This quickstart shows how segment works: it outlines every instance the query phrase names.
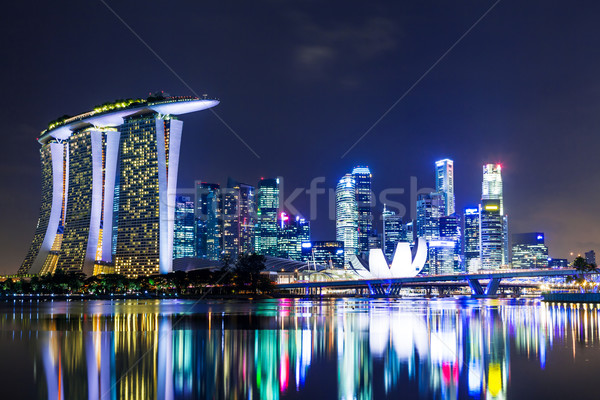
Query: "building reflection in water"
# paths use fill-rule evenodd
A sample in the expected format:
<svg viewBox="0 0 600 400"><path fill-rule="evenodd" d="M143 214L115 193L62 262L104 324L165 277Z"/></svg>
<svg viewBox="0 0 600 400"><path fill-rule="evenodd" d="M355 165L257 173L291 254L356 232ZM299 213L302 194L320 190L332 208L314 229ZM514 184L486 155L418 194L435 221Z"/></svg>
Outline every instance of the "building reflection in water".
<svg viewBox="0 0 600 400"><path fill-rule="evenodd" d="M570 349L576 358L577 345L598 343L599 337L598 308L582 305L547 304L500 301L378 301L341 300L321 302L302 300L273 300L236 310L236 304L207 303L203 312L188 313L190 302L175 306L167 302L150 302L140 309L134 304L121 310L115 307L95 311L92 307L77 315L64 310L58 313L35 312L28 316L9 314L2 315L3 324L19 322L34 335L36 365L43 365L43 372L36 375L39 398L118 399L190 399L194 398L269 399L284 398L309 386L322 387L322 395L342 399L366 399L383 395L390 397L406 396L449 400L467 397L485 399L506 399L511 377L511 358L536 360L541 370L545 368L547 355L557 343ZM318 364L321 372L311 374Z"/></svg>

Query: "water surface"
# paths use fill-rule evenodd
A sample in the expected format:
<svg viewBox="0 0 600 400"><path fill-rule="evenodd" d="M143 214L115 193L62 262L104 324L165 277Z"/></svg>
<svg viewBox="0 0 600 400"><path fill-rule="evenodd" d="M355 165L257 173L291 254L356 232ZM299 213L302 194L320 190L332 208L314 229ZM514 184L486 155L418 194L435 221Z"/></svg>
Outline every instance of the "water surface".
<svg viewBox="0 0 600 400"><path fill-rule="evenodd" d="M0 380L4 398L79 399L322 399L412 398L417 399L449 399L598 398L597 377L600 366L599 308L586 305L545 304L534 300L479 300L461 299L418 300L342 299L317 301L309 300L278 299L258 301L123 300L109 301L13 301L0 303Z"/></svg>

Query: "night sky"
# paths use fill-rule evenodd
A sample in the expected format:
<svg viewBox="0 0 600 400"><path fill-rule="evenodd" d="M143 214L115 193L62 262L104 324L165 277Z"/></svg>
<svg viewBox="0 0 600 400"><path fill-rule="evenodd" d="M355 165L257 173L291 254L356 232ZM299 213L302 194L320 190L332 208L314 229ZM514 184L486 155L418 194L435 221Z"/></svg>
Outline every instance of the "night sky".
<svg viewBox="0 0 600 400"><path fill-rule="evenodd" d="M319 187L332 188L340 177L358 164L368 165L372 172L375 195L388 188L404 188L405 194L392 197L411 213L410 177L417 177L419 189L434 186L434 161L446 157L454 159L457 210L480 201L482 163L501 162L503 167L505 208L512 233L544 231L551 256L567 258L569 253L600 249L600 228L598 221L600 163L596 162L600 136L600 27L598 2L500 1L350 153L341 157L492 5L494 1L243 1L143 1L119 2L111 0L107 3L182 79L184 84L100 1L29 2L19 1L4 3L1 18L2 118L3 144L0 148L0 245L1 252L0 273L15 273L24 257L34 233L40 202L41 177L37 137L50 121L64 114L74 115L116 98L145 97L151 92L163 90L173 95L205 94L222 100L214 110L259 155L259 159L220 121L208 111L185 116L178 187L191 188L195 179L225 184L228 176L253 185L262 177L283 176L286 196L296 188L307 188L313 178L323 176L327 181ZM335 238L335 223L328 218L328 195L320 195L312 239L326 240ZM292 203L302 214L309 215L309 198L304 192Z"/></svg>

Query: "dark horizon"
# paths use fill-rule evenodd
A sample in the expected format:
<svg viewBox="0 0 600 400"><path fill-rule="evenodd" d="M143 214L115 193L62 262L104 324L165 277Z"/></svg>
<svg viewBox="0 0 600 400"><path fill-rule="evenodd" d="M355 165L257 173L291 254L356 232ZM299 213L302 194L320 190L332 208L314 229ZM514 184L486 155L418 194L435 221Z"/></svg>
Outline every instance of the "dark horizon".
<svg viewBox="0 0 600 400"><path fill-rule="evenodd" d="M152 48L152 52L101 2L27 5L16 2L8 4L3 15L4 91L2 112L6 142L0 151L0 207L3 223L0 233L3 257L0 274L17 272L33 236L40 203L41 176L37 138L49 122L64 114L72 115L116 98L146 97L148 93L163 90L173 95L207 94L222 101L215 110L233 131L210 113L185 114L178 184L179 189L193 188L194 179L225 184L228 176L253 185L261 178L283 176L286 197L296 188L308 188L313 178L323 176L327 181L318 187L333 188L341 176L359 164L371 167L375 195L388 188L405 188L405 193L396 197L410 211L410 176L418 177L418 188L434 188L434 161L445 158L454 159L457 212L480 202L482 164L500 162L503 166L504 202L511 233L544 232L551 258L564 258L600 247L600 229L594 218L600 194L597 184L598 168L592 161L600 144L598 135L600 92L596 78L600 63L597 44L600 33L595 17L600 5L592 2L575 8L565 3L503 1L468 1L450 4L433 2L388 3L334 2L325 8L318 2L216 4L186 4L160 14L160 3L150 1L143 9L133 4L106 3ZM317 220L310 222L314 241L335 238L335 224L327 218L327 196L320 196ZM345 157L341 157L441 56L487 12L485 16ZM295 203L300 213L308 213L308 196L302 194ZM383 204L377 201L377 216Z"/></svg>

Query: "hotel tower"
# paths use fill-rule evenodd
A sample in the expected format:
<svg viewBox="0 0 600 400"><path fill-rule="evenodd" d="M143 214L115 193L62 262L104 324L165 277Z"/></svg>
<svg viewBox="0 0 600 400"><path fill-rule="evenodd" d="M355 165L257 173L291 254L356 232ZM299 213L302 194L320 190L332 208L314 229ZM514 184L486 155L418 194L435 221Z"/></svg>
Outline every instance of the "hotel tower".
<svg viewBox="0 0 600 400"><path fill-rule="evenodd" d="M38 222L30 248L19 270L18 274L39 274L52 273L56 270L80 272L90 275L105 272L115 272L131 277L171 272L172 268L175 201L180 147L183 122L178 119L179 115L211 108L219 104L217 100L157 95L147 99L121 100L100 106L91 111L52 122L39 138L42 173L42 202Z"/></svg>

